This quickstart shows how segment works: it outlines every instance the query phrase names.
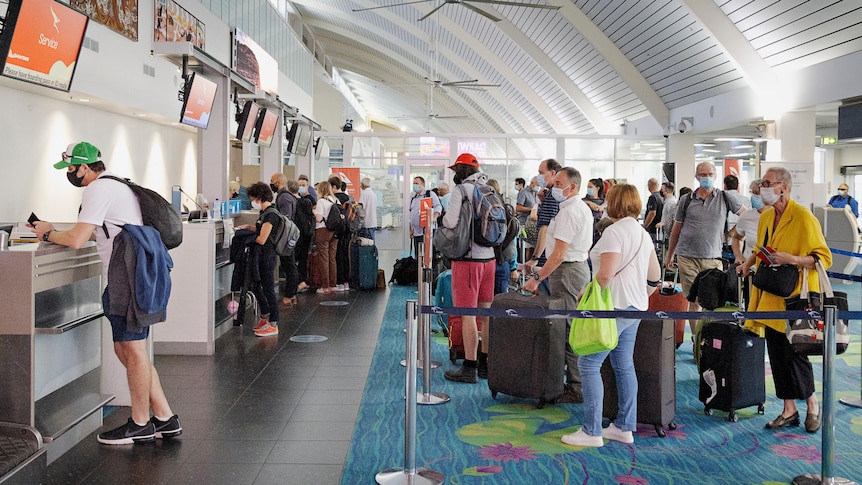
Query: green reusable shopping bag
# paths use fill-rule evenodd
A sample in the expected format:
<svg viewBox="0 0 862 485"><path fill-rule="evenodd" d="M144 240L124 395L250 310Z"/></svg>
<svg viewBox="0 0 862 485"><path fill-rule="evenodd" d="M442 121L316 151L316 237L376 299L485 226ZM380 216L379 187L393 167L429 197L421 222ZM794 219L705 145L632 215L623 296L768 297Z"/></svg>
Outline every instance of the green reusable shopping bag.
<svg viewBox="0 0 862 485"><path fill-rule="evenodd" d="M576 355L587 355L610 350L616 347L618 342L618 334L615 318L573 318L568 342ZM611 293L609 288L602 289L595 279L588 284L582 297L576 309L580 311L594 310L613 311L614 307L612 300Z"/></svg>

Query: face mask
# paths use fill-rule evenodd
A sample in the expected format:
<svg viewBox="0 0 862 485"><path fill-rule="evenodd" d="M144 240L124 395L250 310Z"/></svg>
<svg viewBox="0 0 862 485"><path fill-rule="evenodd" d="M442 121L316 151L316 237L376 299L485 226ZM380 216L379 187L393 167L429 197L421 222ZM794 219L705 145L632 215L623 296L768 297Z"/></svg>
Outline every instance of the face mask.
<svg viewBox="0 0 862 485"><path fill-rule="evenodd" d="M520 189L518 185L515 185L514 187L516 191L520 192L521 189Z"/></svg>
<svg viewBox="0 0 862 485"><path fill-rule="evenodd" d="M420 188L419 184L413 184L412 187L412 189L414 193L418 193L420 189Z"/></svg>
<svg viewBox="0 0 862 485"><path fill-rule="evenodd" d="M546 183L545 179L543 175L540 175L537 179L537 181L539 188L543 189L546 188Z"/></svg>
<svg viewBox="0 0 862 485"><path fill-rule="evenodd" d="M535 186L531 186L531 190L534 192L538 192L540 189L541 188L537 185L533 185Z"/></svg>
<svg viewBox="0 0 862 485"><path fill-rule="evenodd" d="M78 187L83 187L83 181L84 177L82 175L80 178L76 176L78 170L76 170L71 172L67 172L67 179L73 186Z"/></svg>
<svg viewBox="0 0 862 485"><path fill-rule="evenodd" d="M592 187L588 187L587 190L587 195L590 197L594 197L596 192L596 189Z"/></svg>
<svg viewBox="0 0 862 485"><path fill-rule="evenodd" d="M271 189L274 193L277 193L279 190L277 185L272 183L269 184L269 185Z"/></svg>
<svg viewBox="0 0 862 485"><path fill-rule="evenodd" d="M760 195L762 200L765 205L772 205L776 203L780 198L780 194L777 194L774 187L762 187L760 191Z"/></svg>
<svg viewBox="0 0 862 485"><path fill-rule="evenodd" d="M260 201L256 200L253 200L251 203L253 209L258 210L262 209L261 208L261 204Z"/></svg>
<svg viewBox="0 0 862 485"><path fill-rule="evenodd" d="M700 179L699 178L699 183L700 187L706 190L710 190L713 188L715 179L711 177L704 177Z"/></svg>
<svg viewBox="0 0 862 485"><path fill-rule="evenodd" d="M564 188L554 187L551 190L551 194L554 199L559 202L565 201L567 197L563 194Z"/></svg>
<svg viewBox="0 0 862 485"><path fill-rule="evenodd" d="M838 192L839 196L843 196L847 194L847 190L845 189L838 189Z"/></svg>
<svg viewBox="0 0 862 485"><path fill-rule="evenodd" d="M761 208L765 205L760 195L751 194L750 199L752 208L756 210Z"/></svg>
<svg viewBox="0 0 862 485"><path fill-rule="evenodd" d="M300 195L304 195L307 194L307 187L305 186L299 186L299 193Z"/></svg>

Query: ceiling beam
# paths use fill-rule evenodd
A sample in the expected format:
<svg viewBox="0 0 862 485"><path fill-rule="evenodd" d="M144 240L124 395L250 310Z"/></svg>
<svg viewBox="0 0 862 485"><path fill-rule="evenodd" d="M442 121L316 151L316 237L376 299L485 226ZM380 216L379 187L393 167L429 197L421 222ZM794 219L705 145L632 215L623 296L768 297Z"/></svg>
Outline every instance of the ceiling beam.
<svg viewBox="0 0 862 485"><path fill-rule="evenodd" d="M662 127L670 123L670 112L668 108L640 72L608 37L576 6L569 0L547 0L549 4L561 7L559 11L593 46L615 70L643 104L652 116ZM713 0L695 0L701 3L714 3Z"/></svg>

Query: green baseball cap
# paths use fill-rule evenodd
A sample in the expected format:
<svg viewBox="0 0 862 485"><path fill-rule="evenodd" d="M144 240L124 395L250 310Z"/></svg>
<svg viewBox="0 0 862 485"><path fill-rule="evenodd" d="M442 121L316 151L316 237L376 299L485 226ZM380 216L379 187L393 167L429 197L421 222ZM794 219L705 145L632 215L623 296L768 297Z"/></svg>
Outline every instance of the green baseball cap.
<svg viewBox="0 0 862 485"><path fill-rule="evenodd" d="M63 169L72 165L89 164L100 161L100 150L93 145L87 142L69 144L67 148L62 154L62 160L54 164L54 169Z"/></svg>

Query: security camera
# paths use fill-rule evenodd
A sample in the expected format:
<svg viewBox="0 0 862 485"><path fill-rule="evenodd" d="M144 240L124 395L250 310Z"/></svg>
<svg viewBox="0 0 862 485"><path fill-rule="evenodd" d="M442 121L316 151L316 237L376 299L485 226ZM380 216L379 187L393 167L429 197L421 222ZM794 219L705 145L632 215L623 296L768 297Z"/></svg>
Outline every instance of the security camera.
<svg viewBox="0 0 862 485"><path fill-rule="evenodd" d="M662 134L664 138L669 138L670 135L672 130L672 125L667 125L664 129Z"/></svg>
<svg viewBox="0 0 862 485"><path fill-rule="evenodd" d="M682 117L681 122L676 126L680 134L685 133L693 124L693 117Z"/></svg>

